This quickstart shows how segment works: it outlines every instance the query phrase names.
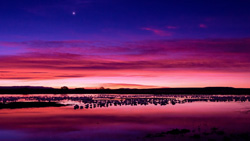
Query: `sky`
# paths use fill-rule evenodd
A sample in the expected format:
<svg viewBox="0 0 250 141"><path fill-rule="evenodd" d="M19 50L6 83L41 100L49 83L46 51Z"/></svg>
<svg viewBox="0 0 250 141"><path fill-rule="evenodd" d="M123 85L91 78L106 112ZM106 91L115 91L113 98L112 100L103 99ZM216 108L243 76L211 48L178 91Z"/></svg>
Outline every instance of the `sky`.
<svg viewBox="0 0 250 141"><path fill-rule="evenodd" d="M43 86L56 87L67 86L71 88L81 87L88 88L145 88L178 87L208 87L212 86L246 88L250 88L250 14L250 0L123 0L0 0L0 86Z"/></svg>

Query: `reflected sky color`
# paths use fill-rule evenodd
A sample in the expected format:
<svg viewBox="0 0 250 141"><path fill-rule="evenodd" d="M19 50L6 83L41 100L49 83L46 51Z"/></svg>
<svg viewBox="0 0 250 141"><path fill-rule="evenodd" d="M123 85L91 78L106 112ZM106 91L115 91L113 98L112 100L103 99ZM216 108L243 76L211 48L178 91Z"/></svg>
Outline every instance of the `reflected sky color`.
<svg viewBox="0 0 250 141"><path fill-rule="evenodd" d="M143 140L148 133L154 133L166 131L176 128L194 130L199 133L209 132L210 128L216 127L225 132L225 136L227 136L231 133L243 133L250 132L249 123L250 125L249 116L250 105L249 102L250 96L217 96L181 95L163 96L141 95L110 95L46 95L40 97L78 97L90 97L96 100L102 101L107 100L136 99L148 99L152 98L159 99L166 99L168 98L180 100L191 99L195 100L200 99L208 99L208 101L197 101L182 103L178 103L174 105L170 103L166 105L155 104L143 105L121 105L105 107L87 108L74 110L72 105L64 107L33 108L13 109L0 109L0 129L1 139L14 139L18 137L19 140L33 140L39 138L39 140L53 140L57 139L68 140L76 139L78 140L82 139L101 140L99 139L123 140L134 139ZM12 95L12 97L39 97L39 95ZM84 105L84 102L78 100L74 102L72 101L68 103ZM220 101L218 102L209 100L214 98L221 99L228 99L224 102ZM0 98L11 98L7 95L1 95ZM173 136L167 136L169 140ZM60 101L64 104L67 101ZM233 101L228 101L229 99L233 99ZM199 127L201 131L198 131Z"/></svg>
<svg viewBox="0 0 250 141"><path fill-rule="evenodd" d="M102 86L108 88L142 88L165 87L197 87L216 86L249 87L250 79L250 48L250 32L249 1L245 0L218 1L214 0L194 0L190 1L180 0L160 0L156 1L151 0L44 0L39 2L31 0L2 0L0 4L0 82L1 86L25 85L59 87L66 85L72 88L76 87L97 88Z"/></svg>

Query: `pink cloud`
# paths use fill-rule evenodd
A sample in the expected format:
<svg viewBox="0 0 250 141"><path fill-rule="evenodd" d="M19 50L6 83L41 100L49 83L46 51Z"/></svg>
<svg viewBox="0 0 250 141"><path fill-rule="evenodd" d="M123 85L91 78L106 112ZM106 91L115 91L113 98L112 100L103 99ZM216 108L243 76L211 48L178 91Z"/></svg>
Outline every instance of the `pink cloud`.
<svg viewBox="0 0 250 141"><path fill-rule="evenodd" d="M172 36L172 34L166 31L152 28L145 27L147 28L142 28L142 30L150 31L157 35L162 36Z"/></svg>
<svg viewBox="0 0 250 141"><path fill-rule="evenodd" d="M175 26L168 26L165 28L172 29L177 29L179 27Z"/></svg>
<svg viewBox="0 0 250 141"><path fill-rule="evenodd" d="M148 41L126 42L110 45L110 46L105 43L102 43L98 45L89 43L88 45L93 47L86 47L85 42L77 41L77 47L69 47L72 45L72 41L56 41L54 42L40 41L36 48L31 46L35 45L28 42L24 45L28 52L20 54L0 56L0 69L0 79L21 80L19 79L40 80L45 80L71 78L92 77L128 77L153 77L161 75L171 71L183 71L184 74L186 71L203 72L201 71L212 72L222 72L244 73L250 71L250 60L249 56L250 52L250 39L207 39L205 40L162 40ZM155 73L155 71L161 71L161 73ZM142 71L146 71L148 73L142 73ZM33 73L35 72L42 72L40 73Z"/></svg>
<svg viewBox="0 0 250 141"><path fill-rule="evenodd" d="M156 88L159 86L149 85L135 84L121 83L104 83L106 84L102 84L100 85L106 88Z"/></svg>
<svg viewBox="0 0 250 141"><path fill-rule="evenodd" d="M202 28L207 28L207 25L203 24L199 24L199 27Z"/></svg>

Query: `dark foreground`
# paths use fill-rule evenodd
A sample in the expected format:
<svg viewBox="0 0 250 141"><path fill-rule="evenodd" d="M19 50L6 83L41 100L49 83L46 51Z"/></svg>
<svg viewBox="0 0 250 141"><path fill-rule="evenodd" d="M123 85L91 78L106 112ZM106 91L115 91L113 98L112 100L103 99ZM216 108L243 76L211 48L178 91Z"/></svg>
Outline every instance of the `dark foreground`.
<svg viewBox="0 0 250 141"><path fill-rule="evenodd" d="M0 87L0 94L132 94L130 93L137 94L242 94L250 94L250 88L242 88L222 87L215 87L195 88L165 88L145 89L128 89L124 88L118 89L103 89L105 88L99 89L82 89L84 88L69 89L66 87L61 89L42 87L32 87L26 86L28 87Z"/></svg>
<svg viewBox="0 0 250 141"><path fill-rule="evenodd" d="M56 95L52 94L26 95L6 95L0 95L0 106L5 105L5 108L0 109L0 140L97 140L219 140L250 140L250 95L175 95L125 94L121 95L117 94L64 94Z"/></svg>

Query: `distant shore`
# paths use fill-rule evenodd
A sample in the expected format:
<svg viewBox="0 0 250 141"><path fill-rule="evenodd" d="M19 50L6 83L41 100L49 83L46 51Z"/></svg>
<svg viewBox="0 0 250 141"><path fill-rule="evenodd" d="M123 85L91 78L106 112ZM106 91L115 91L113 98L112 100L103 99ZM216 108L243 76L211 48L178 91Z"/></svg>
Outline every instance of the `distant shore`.
<svg viewBox="0 0 250 141"><path fill-rule="evenodd" d="M130 89L126 88L114 89L88 89L78 88L74 89L62 88L61 89L42 87L0 87L0 94L239 94L243 95L246 94L250 94L250 88L242 88L222 87L215 87L195 88L165 88L145 89Z"/></svg>

